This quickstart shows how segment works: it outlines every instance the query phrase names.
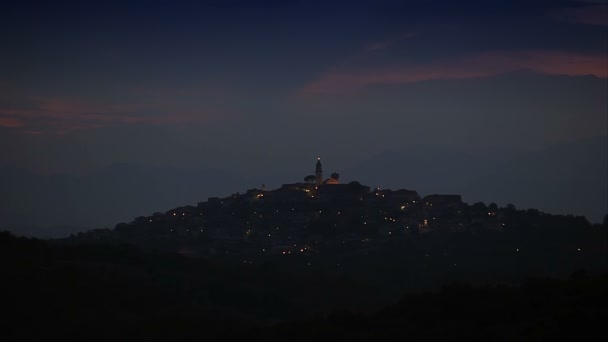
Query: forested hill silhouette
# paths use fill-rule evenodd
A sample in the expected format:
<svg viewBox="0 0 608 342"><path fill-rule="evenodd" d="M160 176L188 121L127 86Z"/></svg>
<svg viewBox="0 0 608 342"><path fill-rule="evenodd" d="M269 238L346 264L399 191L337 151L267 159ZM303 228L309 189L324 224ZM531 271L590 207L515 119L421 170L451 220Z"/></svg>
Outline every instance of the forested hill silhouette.
<svg viewBox="0 0 608 342"><path fill-rule="evenodd" d="M171 254L145 252L129 246L93 245L58 245L35 239L17 238L6 232L0 232L0 265L3 271L3 304L0 308L4 318L0 336L4 340L80 340L103 341L126 337L138 339L179 341L242 339L262 339L267 341L344 339L353 340L455 338L491 340L606 337L603 323L608 317L608 297L605 290L608 285L608 274L591 275L580 270L561 280L546 278L530 278L518 286L472 286L465 282L448 283L437 291L406 295L382 309L363 304L376 296L367 288L358 287L352 281L315 274L289 275L266 268L229 267L201 259Z"/></svg>
<svg viewBox="0 0 608 342"><path fill-rule="evenodd" d="M0 335L21 340L67 338L77 340L108 340L127 335L136 338L171 340L186 340L217 337L228 333L235 334L241 329L261 322L268 323L280 318L305 317L346 307L356 310L365 309L370 301L359 295L363 293L373 294L370 290L331 275L299 276L283 274L270 267L236 268L201 259L195 259L169 253L145 253L132 246L122 245L50 245L42 240L17 238L6 232L0 232L0 263L3 274L3 304L0 309L7 319Z"/></svg>

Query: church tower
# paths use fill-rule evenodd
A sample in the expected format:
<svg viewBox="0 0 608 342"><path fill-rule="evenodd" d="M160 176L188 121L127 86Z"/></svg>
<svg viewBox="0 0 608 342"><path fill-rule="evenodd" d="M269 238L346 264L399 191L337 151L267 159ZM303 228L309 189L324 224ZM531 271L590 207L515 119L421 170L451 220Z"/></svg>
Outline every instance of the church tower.
<svg viewBox="0 0 608 342"><path fill-rule="evenodd" d="M320 156L317 160L315 174L316 180L315 178L315 183L317 186L321 184L323 181L323 176L322 165L320 161Z"/></svg>

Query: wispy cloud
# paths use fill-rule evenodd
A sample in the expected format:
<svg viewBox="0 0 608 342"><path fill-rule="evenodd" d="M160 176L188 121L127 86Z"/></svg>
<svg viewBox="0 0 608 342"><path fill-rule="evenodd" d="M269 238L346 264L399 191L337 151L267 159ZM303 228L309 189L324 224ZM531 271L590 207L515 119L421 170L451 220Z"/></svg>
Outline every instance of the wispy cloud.
<svg viewBox="0 0 608 342"><path fill-rule="evenodd" d="M462 79L486 77L519 70L529 70L540 73L572 76L581 75L592 75L603 78L608 77L608 71L606 67L606 56L602 55L582 54L557 51L533 50L519 51L491 52L462 57L448 59L427 64L411 63L392 64L387 66L358 68L354 67L332 69L325 72L317 79L307 84L299 90L299 94L304 96L328 94L344 94L356 92L373 85L396 85L431 80L454 79Z"/></svg>
<svg viewBox="0 0 608 342"><path fill-rule="evenodd" d="M0 127L10 127L12 128L17 127L21 127L24 125L21 121L16 118L12 117L0 117Z"/></svg>
<svg viewBox="0 0 608 342"><path fill-rule="evenodd" d="M403 40L409 38L413 37L417 34L414 32L405 32L394 37L384 40L373 42L367 45L365 48L366 51L374 51L386 49L391 47L399 43Z"/></svg>
<svg viewBox="0 0 608 342"><path fill-rule="evenodd" d="M159 107L149 104L101 104L60 97L27 97L22 107L10 106L0 107L0 127L20 128L26 133L34 134L47 133L64 133L76 130L100 128L110 126L134 124L171 125L205 123L222 117L226 114L218 110L206 109L181 108L177 105L175 108Z"/></svg>
<svg viewBox="0 0 608 342"><path fill-rule="evenodd" d="M589 25L600 26L608 26L608 3L595 3L590 5L578 8L569 9L552 12L550 15L554 18L559 20Z"/></svg>

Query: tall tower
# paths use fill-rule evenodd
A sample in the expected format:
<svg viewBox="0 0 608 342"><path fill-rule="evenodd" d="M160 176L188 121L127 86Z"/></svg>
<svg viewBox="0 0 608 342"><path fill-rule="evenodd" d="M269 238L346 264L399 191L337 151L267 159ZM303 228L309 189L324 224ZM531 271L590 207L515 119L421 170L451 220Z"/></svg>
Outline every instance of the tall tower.
<svg viewBox="0 0 608 342"><path fill-rule="evenodd" d="M319 157L317 160L315 174L316 180L315 178L315 183L317 186L321 184L323 181L323 176L322 165Z"/></svg>

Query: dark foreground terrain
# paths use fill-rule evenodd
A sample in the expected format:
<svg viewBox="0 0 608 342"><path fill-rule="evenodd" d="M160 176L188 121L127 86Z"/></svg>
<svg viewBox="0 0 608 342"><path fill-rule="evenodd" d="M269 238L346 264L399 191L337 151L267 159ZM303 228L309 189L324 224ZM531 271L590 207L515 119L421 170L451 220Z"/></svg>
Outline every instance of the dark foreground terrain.
<svg viewBox="0 0 608 342"><path fill-rule="evenodd" d="M608 274L576 272L566 279L530 278L519 286L473 286L463 282L447 284L439 290L406 294L398 303L387 304L379 288L362 285L346 277L329 273L288 273L269 267L237 267L174 254L145 252L125 245L51 245L44 241L14 237L8 233L0 233L0 264L2 268L2 340L115 340L122 339L169 340L250 339L257 340L355 340L463 338L470 340L527 340L588 337L602 340L608 335L604 325L608 317Z"/></svg>

